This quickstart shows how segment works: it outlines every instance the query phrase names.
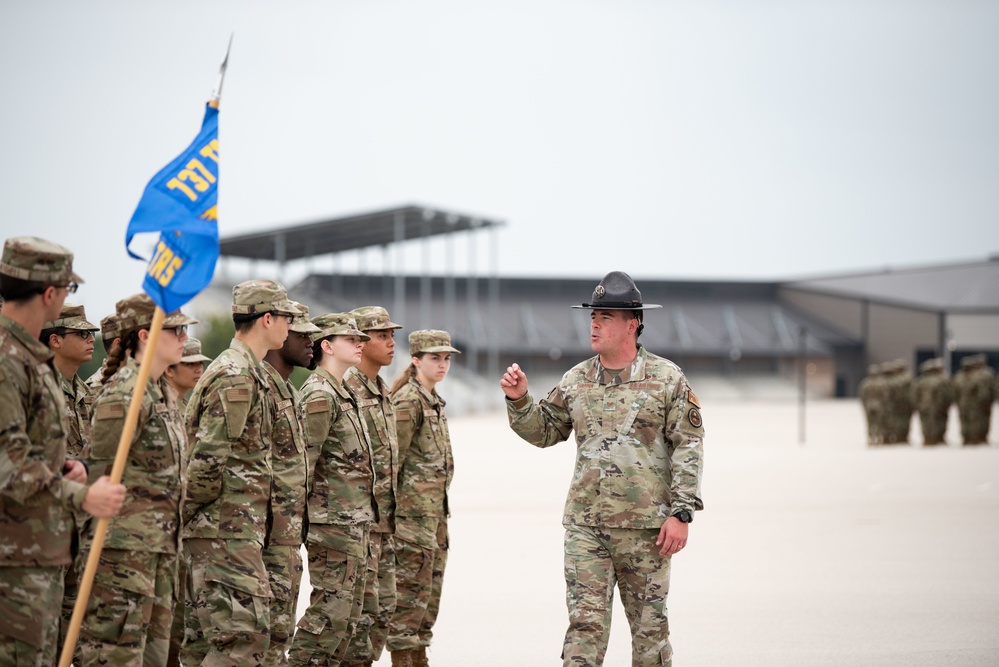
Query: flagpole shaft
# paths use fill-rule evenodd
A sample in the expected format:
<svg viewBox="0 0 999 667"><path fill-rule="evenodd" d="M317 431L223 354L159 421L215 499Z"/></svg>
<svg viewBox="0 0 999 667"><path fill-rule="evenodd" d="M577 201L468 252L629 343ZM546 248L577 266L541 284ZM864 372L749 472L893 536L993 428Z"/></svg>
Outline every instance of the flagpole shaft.
<svg viewBox="0 0 999 667"><path fill-rule="evenodd" d="M110 476L111 483L116 484L120 483L128 457L146 387L151 371L151 363L165 319L165 313L162 308L157 307L149 331L149 336L145 354L139 365L137 380L132 395ZM109 522L108 518L100 518L97 524L84 571L79 586L78 595L68 629L58 667L70 667L77 642L80 628L90 595L94 578L104 543Z"/></svg>

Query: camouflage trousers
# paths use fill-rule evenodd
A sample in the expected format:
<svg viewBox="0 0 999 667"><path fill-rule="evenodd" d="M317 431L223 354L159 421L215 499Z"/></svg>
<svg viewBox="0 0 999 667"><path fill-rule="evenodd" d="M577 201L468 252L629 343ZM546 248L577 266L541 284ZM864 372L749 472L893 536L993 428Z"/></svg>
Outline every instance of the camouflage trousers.
<svg viewBox="0 0 999 667"><path fill-rule="evenodd" d="M988 433L990 428L991 406L981 406L975 405L971 406L959 404L959 413L963 445L986 444Z"/></svg>
<svg viewBox="0 0 999 667"><path fill-rule="evenodd" d="M295 629L296 610L303 569L303 564L299 545L269 545L263 549L262 555L267 571L273 597L270 601L270 643L265 661L267 667L280 667L288 664L287 652L290 648Z"/></svg>
<svg viewBox="0 0 999 667"><path fill-rule="evenodd" d="M180 557L178 561L178 570L174 594L174 607L175 611L170 632L169 645L169 652L166 667L180 667L180 654L185 633L184 618L187 570L185 557Z"/></svg>
<svg viewBox="0 0 999 667"><path fill-rule="evenodd" d="M396 606L395 550L392 533L374 532L370 536L370 542L366 582L362 607L362 616L347 651L346 664L363 663L367 661L377 661L381 656L387 638L388 626Z"/></svg>
<svg viewBox="0 0 999 667"><path fill-rule="evenodd" d="M58 659L60 618L63 593L65 567L54 566L50 567L0 567L0 665L15 667L34 667L55 665Z"/></svg>
<svg viewBox="0 0 999 667"><path fill-rule="evenodd" d="M60 649L64 644L78 595L79 581L86 564L85 555L80 555L80 531L84 529L82 523L86 519L81 519L78 514L74 514L74 520L78 530L72 539L70 552L73 560L67 568L64 580L64 592L62 606L62 612L59 641ZM78 646L74 653L74 659L78 661L80 657Z"/></svg>
<svg viewBox="0 0 999 667"><path fill-rule="evenodd" d="M262 666L264 662L269 643L269 607L270 589L259 543L251 540L203 539L185 539L183 543L187 570L185 597L185 636L180 658L185 666L225 667Z"/></svg>
<svg viewBox="0 0 999 667"><path fill-rule="evenodd" d="M430 645L432 638L432 630L439 612L443 581L449 547L449 539L446 518L426 517L397 517L395 540L396 560L396 608L389 626L387 648L391 651L407 650Z"/></svg>
<svg viewBox="0 0 999 667"><path fill-rule="evenodd" d="M174 612L173 592L176 579L177 556L173 554L104 549L101 553L79 635L80 664L86 667L109 666L164 667L167 659L170 629Z"/></svg>
<svg viewBox="0 0 999 667"><path fill-rule="evenodd" d="M920 424L923 435L924 445L944 444L944 435L946 431L947 421L947 415L945 412L942 416L935 411L929 410L919 410Z"/></svg>
<svg viewBox="0 0 999 667"><path fill-rule="evenodd" d="M632 634L632 667L671 666L672 651L668 638L669 634L666 603L670 574L670 558L659 555L655 542L658 535L658 529L636 530L567 525L565 536L565 564L566 596L569 619L563 650L564 667L598 667L603 664L610 628L614 585L617 584Z"/></svg>
<svg viewBox="0 0 999 667"><path fill-rule="evenodd" d="M290 665L337 665L344 659L349 643L361 616L366 576L370 527L366 525L357 526L318 524L310 524L307 539L308 564L312 590L309 607L300 621L293 640L289 660Z"/></svg>

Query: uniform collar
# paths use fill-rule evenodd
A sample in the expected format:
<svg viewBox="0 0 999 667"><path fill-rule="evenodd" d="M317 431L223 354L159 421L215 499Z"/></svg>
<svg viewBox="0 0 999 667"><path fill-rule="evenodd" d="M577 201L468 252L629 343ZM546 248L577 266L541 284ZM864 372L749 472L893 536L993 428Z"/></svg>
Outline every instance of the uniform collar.
<svg viewBox="0 0 999 667"><path fill-rule="evenodd" d="M7 316L0 315L0 328L4 328L11 332L11 335L24 347L40 362L47 362L53 359L54 355L50 349L36 338L30 335L28 331L17 322Z"/></svg>
<svg viewBox="0 0 999 667"><path fill-rule="evenodd" d="M639 344L636 356L632 363L618 374L619 381L610 382L608 378L609 374L599 361L599 356L593 357L585 375L588 381L601 384L618 384L646 379L646 371L647 353L643 346Z"/></svg>

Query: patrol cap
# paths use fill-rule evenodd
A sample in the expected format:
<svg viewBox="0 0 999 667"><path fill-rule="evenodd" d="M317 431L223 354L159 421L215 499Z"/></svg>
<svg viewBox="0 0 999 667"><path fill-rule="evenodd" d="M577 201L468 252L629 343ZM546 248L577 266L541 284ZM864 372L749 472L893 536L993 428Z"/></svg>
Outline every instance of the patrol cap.
<svg viewBox="0 0 999 667"><path fill-rule="evenodd" d="M593 291L591 302L573 306L571 307L582 309L617 310L640 310L661 308L663 306L656 304L643 304L641 294L632 278L626 273L619 271L612 271L606 275Z"/></svg>
<svg viewBox="0 0 999 667"><path fill-rule="evenodd" d="M289 315L299 315L300 311L288 297L286 289L278 281L264 280L252 280L241 282L233 287L232 313L250 315L271 312Z"/></svg>
<svg viewBox="0 0 999 667"><path fill-rule="evenodd" d="M942 370L944 367L944 360L941 358L933 358L923 361L919 366L919 372L926 372L936 370Z"/></svg>
<svg viewBox="0 0 999 667"><path fill-rule="evenodd" d="M312 337L313 341L336 335L345 336L357 336L363 341L367 341L371 338L358 329L356 322L352 316L348 313L328 313L313 318L312 323L319 329L319 333L314 333Z"/></svg>
<svg viewBox="0 0 999 667"><path fill-rule="evenodd" d="M44 323L42 329L66 329L82 331L90 331L95 332L99 331L99 327L87 321L84 306L78 305L64 304L60 313L59 318Z"/></svg>
<svg viewBox="0 0 999 667"><path fill-rule="evenodd" d="M101 321L100 325L102 340L110 341L120 336L120 324L116 313L105 316Z"/></svg>
<svg viewBox="0 0 999 667"><path fill-rule="evenodd" d="M183 351L183 356L180 360L181 363L192 363L210 361L212 359L202 354L202 344L200 340L196 338L190 337L185 340Z"/></svg>
<svg viewBox="0 0 999 667"><path fill-rule="evenodd" d="M291 301L292 304L301 311L301 314L295 316L294 320L289 329L294 332L304 334L313 334L321 331L309 318L309 308L301 303Z"/></svg>
<svg viewBox="0 0 999 667"><path fill-rule="evenodd" d="M353 310L348 313L355 318L359 329L363 331L380 330L387 330L402 329L403 326L392 322L386 309L379 306L363 306Z"/></svg>
<svg viewBox="0 0 999 667"><path fill-rule="evenodd" d="M459 350L451 346L451 338L448 332L441 330L418 330L409 334L410 355L414 356L421 353L436 353L447 352L460 354Z"/></svg>
<svg viewBox="0 0 999 667"><path fill-rule="evenodd" d="M35 237L24 236L10 238L5 241L0 262L0 274L7 275L21 280L52 284L71 281L80 284L85 281L72 271L73 253L68 249L58 244Z"/></svg>
<svg viewBox="0 0 999 667"><path fill-rule="evenodd" d="M147 294L142 292L130 296L116 302L116 313L119 325L119 336L126 332L144 328L150 325L157 306ZM198 323L196 320L185 315L178 310L166 315L162 328L168 328Z"/></svg>

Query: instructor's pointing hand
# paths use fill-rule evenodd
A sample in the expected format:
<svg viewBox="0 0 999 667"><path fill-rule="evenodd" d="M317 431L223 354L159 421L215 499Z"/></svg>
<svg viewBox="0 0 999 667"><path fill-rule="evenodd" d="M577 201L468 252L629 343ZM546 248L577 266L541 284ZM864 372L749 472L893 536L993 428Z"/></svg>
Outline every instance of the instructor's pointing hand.
<svg viewBox="0 0 999 667"><path fill-rule="evenodd" d="M511 400L518 400L527 394L528 390L528 382L526 374L521 370L518 364L515 363L508 367L500 381L500 385L506 396Z"/></svg>

